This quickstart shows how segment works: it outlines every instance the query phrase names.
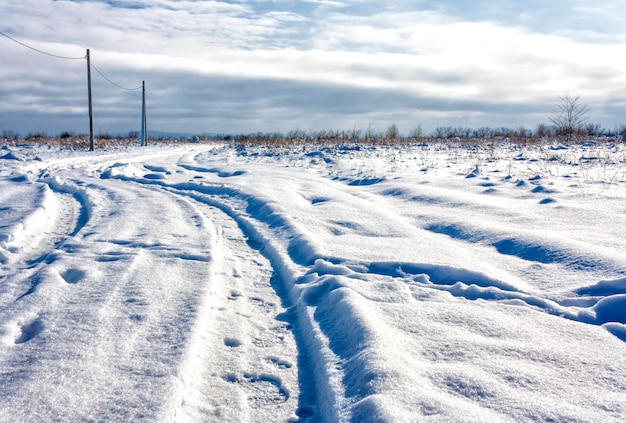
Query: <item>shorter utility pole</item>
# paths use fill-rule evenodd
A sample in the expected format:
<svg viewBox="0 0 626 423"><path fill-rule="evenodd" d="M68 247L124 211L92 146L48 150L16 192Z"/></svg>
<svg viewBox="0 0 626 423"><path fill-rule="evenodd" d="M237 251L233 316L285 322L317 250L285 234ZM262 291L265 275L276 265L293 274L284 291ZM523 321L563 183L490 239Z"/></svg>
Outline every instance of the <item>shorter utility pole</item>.
<svg viewBox="0 0 626 423"><path fill-rule="evenodd" d="M91 74L90 55L90 51L88 48L86 51L86 56L88 72L87 71L88 81L88 98L89 118L90 140L90 151L94 151L94 132L93 119L92 96Z"/></svg>
<svg viewBox="0 0 626 423"><path fill-rule="evenodd" d="M142 81L142 112L141 135L141 146L146 146L147 144L147 131L146 112L145 89L145 81Z"/></svg>

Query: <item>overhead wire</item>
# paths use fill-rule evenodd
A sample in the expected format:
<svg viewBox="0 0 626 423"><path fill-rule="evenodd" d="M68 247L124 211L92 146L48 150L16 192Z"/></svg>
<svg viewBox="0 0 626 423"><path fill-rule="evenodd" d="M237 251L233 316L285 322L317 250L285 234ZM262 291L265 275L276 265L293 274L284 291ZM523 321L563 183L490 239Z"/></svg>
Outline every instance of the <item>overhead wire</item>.
<svg viewBox="0 0 626 423"><path fill-rule="evenodd" d="M49 56L61 59L76 60L86 59L88 63L89 68L93 68L96 72L112 85L120 89L128 91L135 91L144 88L144 85L134 88L130 88L124 87L114 82L102 73L89 59L89 50L87 50L87 54L82 57L71 57L54 54L35 48L16 39L0 31L0 35L1 35L18 44L33 51ZM91 79L89 85L89 96L90 122L92 118L91 109ZM142 129L142 134L145 129L145 93L144 91L143 118L143 123L144 129ZM91 150L93 150L93 127L91 130ZM142 140L142 145L144 145L145 140Z"/></svg>
<svg viewBox="0 0 626 423"><path fill-rule="evenodd" d="M53 57L62 59L75 60L85 59L85 56L79 57L71 57L54 54L35 48L20 41L19 41L12 37L0 31L0 35L1 35L27 48L40 53L46 55Z"/></svg>
<svg viewBox="0 0 626 423"><path fill-rule="evenodd" d="M53 57L62 59L75 60L79 60L86 59L86 56L78 57L71 57L54 54L35 48L12 37L1 31L0 30L0 35L1 35L24 47L42 54ZM120 85L114 82L105 75L92 63L90 63L90 66L107 81L114 86L120 89L128 91L135 91L143 88L143 85L138 87L132 88L127 88Z"/></svg>
<svg viewBox="0 0 626 423"><path fill-rule="evenodd" d="M112 81L106 76L92 63L90 63L90 66L101 76L107 81L111 84L120 89L128 91L135 91L143 88L143 86L144 85L133 88L127 88L120 85Z"/></svg>

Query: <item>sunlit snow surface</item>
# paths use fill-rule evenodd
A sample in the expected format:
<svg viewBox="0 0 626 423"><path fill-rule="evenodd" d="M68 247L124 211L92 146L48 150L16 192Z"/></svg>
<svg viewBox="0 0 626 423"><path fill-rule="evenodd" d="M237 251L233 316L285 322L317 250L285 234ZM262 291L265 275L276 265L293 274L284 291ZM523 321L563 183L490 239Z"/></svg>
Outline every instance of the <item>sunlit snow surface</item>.
<svg viewBox="0 0 626 423"><path fill-rule="evenodd" d="M90 153L37 146L0 147L0 422L146 421L151 422L257 422L280 421L325 422L623 422L626 415L626 153L623 145L589 143L584 145L519 147L505 144L485 147L449 145L386 147L324 145L259 147L220 144L115 148Z"/></svg>

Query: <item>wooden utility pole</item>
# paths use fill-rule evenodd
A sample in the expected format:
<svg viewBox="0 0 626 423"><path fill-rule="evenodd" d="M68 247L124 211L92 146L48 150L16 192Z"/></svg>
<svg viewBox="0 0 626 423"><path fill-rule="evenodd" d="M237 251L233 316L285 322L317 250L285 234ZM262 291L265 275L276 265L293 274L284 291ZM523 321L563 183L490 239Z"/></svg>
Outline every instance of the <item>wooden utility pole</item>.
<svg viewBox="0 0 626 423"><path fill-rule="evenodd" d="M90 140L90 151L94 151L94 135L93 116L92 99L91 76L90 54L90 50L87 48L86 54L88 73L87 72L88 78L88 96L89 118Z"/></svg>
<svg viewBox="0 0 626 423"><path fill-rule="evenodd" d="M145 89L145 81L142 81L142 112L141 135L141 146L146 146L147 144L147 131L146 112Z"/></svg>

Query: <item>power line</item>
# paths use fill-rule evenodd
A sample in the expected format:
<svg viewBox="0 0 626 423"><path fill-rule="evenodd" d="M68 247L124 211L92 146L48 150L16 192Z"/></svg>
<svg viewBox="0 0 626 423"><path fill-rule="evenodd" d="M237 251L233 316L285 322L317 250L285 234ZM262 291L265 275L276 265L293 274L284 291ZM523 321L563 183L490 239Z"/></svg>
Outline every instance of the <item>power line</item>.
<svg viewBox="0 0 626 423"><path fill-rule="evenodd" d="M27 48L42 54L57 58L63 59L76 60L81 60L86 58L85 56L81 57L71 57L58 55L46 52L33 47L22 42L0 31L0 35L1 35ZM127 88L120 85L114 82L102 73L95 65L91 64L90 66L107 81L114 86L120 89L128 91L135 91L143 88L143 86L132 88Z"/></svg>
<svg viewBox="0 0 626 423"><path fill-rule="evenodd" d="M96 66L91 63L91 67L107 81L111 84L120 89L128 91L135 91L140 89L144 86L141 86L133 88L127 88L119 85L112 81L101 72Z"/></svg>
<svg viewBox="0 0 626 423"><path fill-rule="evenodd" d="M5 37L24 47L45 55L61 59L78 60L86 59L88 71L88 90L89 110L90 132L90 150L94 151L93 120L91 82L91 67L107 81L114 86L120 89L128 91L135 91L141 89L143 90L142 99L142 137L141 146L146 145L147 131L146 120L145 97L145 82L143 82L141 86L134 88L126 88L114 82L106 76L96 67L90 62L90 52L88 48L84 57L72 57L57 55L40 50L15 39L1 31L0 34Z"/></svg>
<svg viewBox="0 0 626 423"><path fill-rule="evenodd" d="M0 35L1 35L27 48L42 54L57 58L63 59L74 60L81 60L86 58L84 57L72 57L62 56L46 52L33 47L26 44L15 39L4 33L0 31Z"/></svg>

